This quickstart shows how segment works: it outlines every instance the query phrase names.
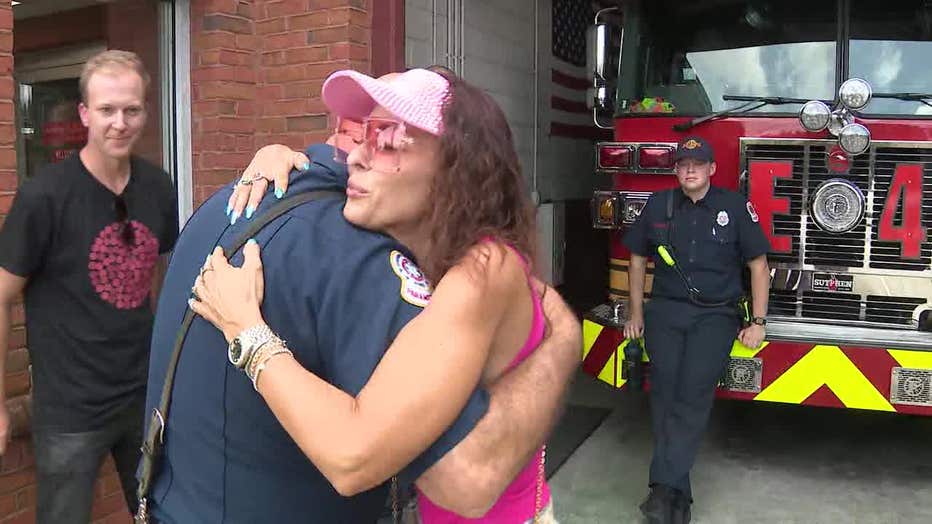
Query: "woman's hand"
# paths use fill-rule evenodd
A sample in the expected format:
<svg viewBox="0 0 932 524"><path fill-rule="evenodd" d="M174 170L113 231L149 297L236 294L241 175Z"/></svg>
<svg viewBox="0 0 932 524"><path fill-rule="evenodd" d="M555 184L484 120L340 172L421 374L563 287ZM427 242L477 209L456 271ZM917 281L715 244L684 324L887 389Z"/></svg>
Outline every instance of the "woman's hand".
<svg viewBox="0 0 932 524"><path fill-rule="evenodd" d="M188 301L192 309L222 331L228 343L246 329L264 322L261 315L260 308L264 292L264 281L259 246L254 240L250 240L244 248L244 262L241 268L232 267L225 258L222 248L218 247L209 255L193 287L194 297Z"/></svg>
<svg viewBox="0 0 932 524"><path fill-rule="evenodd" d="M245 218L250 219L267 191L270 183L274 184L276 198L280 199L287 190L290 170L295 169L305 171L309 169L309 159L303 153L292 150L285 145L273 144L260 148L240 178L228 203L226 211L233 224L242 215L245 208Z"/></svg>

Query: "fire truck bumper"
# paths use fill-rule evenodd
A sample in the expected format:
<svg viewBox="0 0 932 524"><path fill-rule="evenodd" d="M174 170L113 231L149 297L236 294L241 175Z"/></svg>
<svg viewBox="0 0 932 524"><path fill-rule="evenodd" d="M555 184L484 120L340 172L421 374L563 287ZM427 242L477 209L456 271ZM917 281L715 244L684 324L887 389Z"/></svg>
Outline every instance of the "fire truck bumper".
<svg viewBox="0 0 932 524"><path fill-rule="evenodd" d="M849 328L840 333L838 327L806 325L804 330L799 324L774 322L768 326L768 338L759 349L749 349L736 340L717 392L718 397L747 400L882 411L932 416L932 333L896 333L897 343L889 344L890 332L886 332L887 344L882 341L877 330ZM587 315L583 322L584 345L582 355L582 368L588 374L616 388L626 389L624 350L629 341L624 338L621 322L606 313L607 306L601 306ZM649 345L645 345L644 361L648 363L645 384L649 389Z"/></svg>

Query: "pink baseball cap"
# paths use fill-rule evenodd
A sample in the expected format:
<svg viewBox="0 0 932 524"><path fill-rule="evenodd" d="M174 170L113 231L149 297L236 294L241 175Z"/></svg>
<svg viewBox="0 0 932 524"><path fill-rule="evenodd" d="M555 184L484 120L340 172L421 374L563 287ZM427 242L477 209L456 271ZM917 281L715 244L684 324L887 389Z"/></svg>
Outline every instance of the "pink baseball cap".
<svg viewBox="0 0 932 524"><path fill-rule="evenodd" d="M368 116L375 107L380 105L404 122L437 136L442 135L443 105L449 91L449 83L443 76L425 69L412 69L386 80L380 80L352 70L341 70L330 75L322 87L322 100L337 116L360 119Z"/></svg>

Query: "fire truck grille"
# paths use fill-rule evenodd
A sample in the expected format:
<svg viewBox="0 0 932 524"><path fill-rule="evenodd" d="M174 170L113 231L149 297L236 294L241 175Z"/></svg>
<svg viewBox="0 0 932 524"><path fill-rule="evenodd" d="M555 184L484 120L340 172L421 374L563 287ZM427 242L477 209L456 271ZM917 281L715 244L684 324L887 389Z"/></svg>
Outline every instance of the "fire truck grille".
<svg viewBox="0 0 932 524"><path fill-rule="evenodd" d="M897 404L920 406L932 406L932 370L893 367L892 371L890 399L892 403Z"/></svg>
<svg viewBox="0 0 932 524"><path fill-rule="evenodd" d="M927 280L932 276L932 232L921 241L918 258L903 258L901 241L879 241L880 224L898 165L915 164L923 166L923 180L932 180L932 148L925 144L900 144L875 141L867 152L851 159L846 172L834 172L829 169L828 154L837 143L833 140L807 140L741 139L742 170L749 175L752 162L792 161L791 177L774 179L773 196L790 202L788 213L773 215L773 236L790 240L790 252L768 254L772 266L794 272L818 272L842 275L853 274L855 281L864 284L864 277ZM930 300L927 286L904 284L890 293L904 296L878 295L875 287L841 291L811 290L810 280L797 278L797 284L771 290L770 314L774 316L837 322L850 325L870 323L908 329L916 327L915 312ZM822 183L835 178L842 178L857 186L865 197L865 216L852 230L842 233L833 233L823 230L810 215L810 199ZM932 225L932 183L924 182L922 189L921 221L924 226ZM893 214L893 227L902 227L906 195L892 195L897 207ZM915 289L916 296L908 296Z"/></svg>

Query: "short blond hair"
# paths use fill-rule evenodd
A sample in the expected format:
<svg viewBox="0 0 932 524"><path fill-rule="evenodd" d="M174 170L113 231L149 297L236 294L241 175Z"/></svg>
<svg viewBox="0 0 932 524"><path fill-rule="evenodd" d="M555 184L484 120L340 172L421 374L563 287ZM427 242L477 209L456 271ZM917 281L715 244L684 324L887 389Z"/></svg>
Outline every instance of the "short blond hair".
<svg viewBox="0 0 932 524"><path fill-rule="evenodd" d="M87 103L87 89L89 81L93 74L107 70L111 71L118 70L131 71L139 75L143 82L144 96L148 89L151 78L139 56L133 52L121 50L106 50L95 55L86 62L82 70L79 81L79 86L82 102Z"/></svg>

